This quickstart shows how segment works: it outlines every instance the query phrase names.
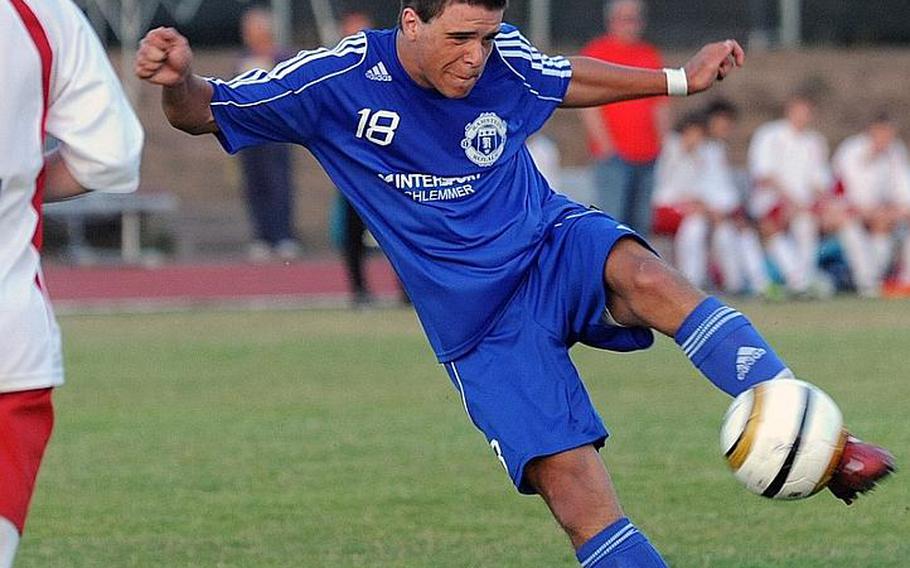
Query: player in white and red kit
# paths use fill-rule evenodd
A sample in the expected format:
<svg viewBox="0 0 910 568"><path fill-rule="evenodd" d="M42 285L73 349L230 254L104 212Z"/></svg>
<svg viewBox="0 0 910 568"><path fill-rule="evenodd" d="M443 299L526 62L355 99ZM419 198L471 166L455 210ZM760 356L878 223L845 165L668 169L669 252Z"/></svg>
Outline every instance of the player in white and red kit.
<svg viewBox="0 0 910 568"><path fill-rule="evenodd" d="M700 287L706 285L708 269L708 242L711 229L711 215L704 194L704 161L703 150L706 133L706 118L700 113L693 113L685 116L676 126L674 133L666 138L656 168L654 197L652 201L654 209L652 231L656 234L672 235L673 239L673 252L674 264L691 283Z"/></svg>
<svg viewBox="0 0 910 568"><path fill-rule="evenodd" d="M828 164L828 145L823 136L811 128L815 104L808 96L796 94L787 101L784 118L762 125L753 135L749 150L749 168L754 186L750 201L750 213L757 219L770 256L780 270L790 291L800 294L808 293L817 278L817 255L819 239L818 205L832 185Z"/></svg>
<svg viewBox="0 0 910 568"><path fill-rule="evenodd" d="M868 291L874 295L878 292L893 260L895 244L900 246L900 270L897 276L897 284L902 287L910 286L910 234L899 229L910 221L910 159L905 145L897 136L897 127L887 115L882 114L876 117L864 132L848 138L840 145L833 159L834 170L843 188L843 200L846 206L846 224L854 226L864 254L849 259L854 279L860 292Z"/></svg>
<svg viewBox="0 0 910 568"><path fill-rule="evenodd" d="M11 566L23 527L36 476L54 422L50 391L63 383L60 333L51 308L41 272L39 255L42 238L42 203L74 197L91 190L129 192L137 189L143 131L112 69L103 48L84 17L71 0L0 0L0 69L13 80L6 82L0 102L0 568ZM44 143L49 135L60 141L58 150L46 156Z"/></svg>
<svg viewBox="0 0 910 568"><path fill-rule="evenodd" d="M722 278L723 289L729 293L767 296L770 292L770 278L766 271L764 253L761 242L744 209L743 196L736 184L735 175L728 156L728 143L735 131L738 119L738 110L731 102L718 98L706 107L708 139L703 148L704 172L701 180L704 185L704 198L713 214L715 227L712 235L711 250Z"/></svg>

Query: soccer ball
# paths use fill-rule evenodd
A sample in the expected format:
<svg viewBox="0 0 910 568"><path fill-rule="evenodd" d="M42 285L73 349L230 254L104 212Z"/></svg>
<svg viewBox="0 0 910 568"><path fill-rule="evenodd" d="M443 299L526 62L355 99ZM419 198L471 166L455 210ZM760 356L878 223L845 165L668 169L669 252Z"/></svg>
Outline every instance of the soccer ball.
<svg viewBox="0 0 910 568"><path fill-rule="evenodd" d="M795 379L778 379L759 384L737 396L726 412L721 431L721 448L736 478L751 491L767 498L789 500L809 497L825 487L841 458L846 440L841 413L835 402L824 392L811 384Z"/></svg>

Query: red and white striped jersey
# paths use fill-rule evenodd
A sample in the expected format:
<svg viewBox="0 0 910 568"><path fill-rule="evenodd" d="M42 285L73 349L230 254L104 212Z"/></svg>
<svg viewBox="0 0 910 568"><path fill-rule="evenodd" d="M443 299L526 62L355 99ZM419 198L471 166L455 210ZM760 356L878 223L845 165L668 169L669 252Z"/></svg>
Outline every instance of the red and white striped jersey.
<svg viewBox="0 0 910 568"><path fill-rule="evenodd" d="M0 0L0 74L6 78L0 102L0 392L20 391L59 385L63 380L59 331L42 282L39 255L42 237L41 206L43 198L44 145L47 135L59 139L62 158L75 179L89 190L133 192L138 185L140 156L143 142L143 131L121 88L103 48L85 18L71 0Z"/></svg>

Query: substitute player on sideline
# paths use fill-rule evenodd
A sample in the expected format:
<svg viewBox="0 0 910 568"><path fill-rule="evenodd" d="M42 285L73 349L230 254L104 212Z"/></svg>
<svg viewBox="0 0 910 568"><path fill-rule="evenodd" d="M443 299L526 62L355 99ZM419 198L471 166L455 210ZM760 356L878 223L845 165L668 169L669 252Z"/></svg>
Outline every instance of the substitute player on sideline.
<svg viewBox="0 0 910 568"><path fill-rule="evenodd" d="M269 140L306 145L365 220L399 273L437 356L458 389L468 415L482 431L520 492L540 494L570 537L583 567L660 567L665 565L647 539L625 518L598 451L608 435L567 352L577 342L620 352L651 346L651 327L675 338L709 379L730 394L790 372L744 316L699 292L651 252L637 234L601 212L585 208L554 192L535 168L524 143L558 107L590 107L638 97L702 92L744 62L744 53L734 40L706 45L683 69L660 71L625 68L586 58L548 57L538 52L514 27L501 23L507 0L403 0L398 29L370 31L346 38L335 48L305 52L269 71L253 71L229 82L202 79L192 73L192 52L185 38L172 29L152 30L137 53L136 72L140 77L163 86L163 108L172 125L193 134L215 133L228 151ZM759 347L766 353L737 379L737 350L743 346ZM887 466L870 459L861 463L861 480L871 482L887 474Z"/></svg>
<svg viewBox="0 0 910 568"><path fill-rule="evenodd" d="M42 239L42 203L64 199L92 190L127 192L137 189L143 132L91 27L71 0L0 0L0 68L10 78L0 99L0 339L0 512L0 568L11 566L24 524L38 469L54 423L50 391L63 383L60 333L51 308L41 272L39 255ZM49 135L60 141L59 150L45 156L45 139Z"/></svg>

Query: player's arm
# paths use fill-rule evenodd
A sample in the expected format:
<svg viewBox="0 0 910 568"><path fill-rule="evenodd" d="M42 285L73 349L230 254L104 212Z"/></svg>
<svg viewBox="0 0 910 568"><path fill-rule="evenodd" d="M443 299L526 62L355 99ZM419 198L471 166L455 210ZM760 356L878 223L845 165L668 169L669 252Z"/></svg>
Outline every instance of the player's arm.
<svg viewBox="0 0 910 568"><path fill-rule="evenodd" d="M45 123L47 134L57 142L55 150L45 156L45 179L43 197L46 202L64 200L94 190L115 193L128 193L136 190L140 182L140 167L144 136L142 127L98 38L83 14L73 3L60 3L61 15L58 26L53 26L48 37L54 54L54 76L50 86L50 102Z"/></svg>
<svg viewBox="0 0 910 568"><path fill-rule="evenodd" d="M562 107L592 107L621 101L668 94L668 76L664 71L630 67L612 64L592 58L578 56L570 58L572 66L572 76L568 91L562 103ZM686 78L687 94L694 94L708 89L718 80L722 80L735 68L743 65L745 58L744 51L736 41L729 40L704 46L683 68Z"/></svg>
<svg viewBox="0 0 910 568"><path fill-rule="evenodd" d="M81 185L66 165L59 149L45 155L45 187L43 197L45 203L57 202L77 197L85 194L90 191Z"/></svg>
<svg viewBox="0 0 910 568"><path fill-rule="evenodd" d="M162 106L169 123L176 128L195 135L213 133L219 131L210 107L214 90L207 81L192 72L193 54L187 39L172 28L158 28L149 32L142 41L136 57L134 69L138 77L149 82L163 87L162 98Z"/></svg>

